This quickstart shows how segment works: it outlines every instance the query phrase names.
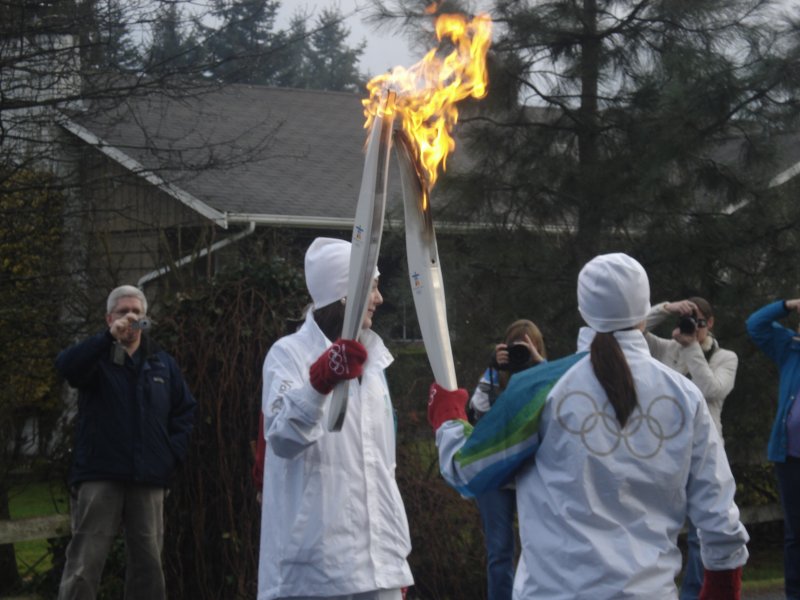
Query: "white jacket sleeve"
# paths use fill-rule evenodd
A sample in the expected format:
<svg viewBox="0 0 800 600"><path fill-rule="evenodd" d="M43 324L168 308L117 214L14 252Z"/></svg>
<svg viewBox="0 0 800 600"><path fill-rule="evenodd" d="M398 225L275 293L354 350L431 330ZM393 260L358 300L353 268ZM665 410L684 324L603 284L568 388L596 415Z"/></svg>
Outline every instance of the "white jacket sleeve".
<svg viewBox="0 0 800 600"><path fill-rule="evenodd" d="M489 412L484 415L474 428L464 421L456 420L446 421L436 432L436 443L439 455L440 471L447 482L464 496L478 495L488 490L501 488L512 480L519 469L536 454L540 442L539 423L549 392L564 373L585 356L584 352L549 362L545 362L514 375L505 390L499 396Z"/></svg>
<svg viewBox="0 0 800 600"><path fill-rule="evenodd" d="M738 366L738 356L733 352L718 348L708 361L699 344L693 343L678 350L687 367L692 380L701 391L707 403L716 410L717 414L721 412L723 403L734 387L735 378Z"/></svg>
<svg viewBox="0 0 800 600"><path fill-rule="evenodd" d="M744 565L748 557L747 543L749 536L740 519L739 510L734 501L736 487L721 439L712 421L705 402L700 402L694 418L690 474L687 484L688 515L698 530L703 564L708 570L728 570Z"/></svg>
<svg viewBox="0 0 800 600"><path fill-rule="evenodd" d="M267 355L263 368L262 408L265 421L265 435L271 453L284 458L292 458L317 441L324 433L322 422L326 396L319 393L311 386L308 373L309 366L306 360L294 355L280 344L276 344Z"/></svg>
<svg viewBox="0 0 800 600"><path fill-rule="evenodd" d="M646 325L645 330L650 331L664 321L668 317L672 315L664 309L668 302L662 302L651 307L646 318Z"/></svg>
<svg viewBox="0 0 800 600"><path fill-rule="evenodd" d="M671 346L675 343L674 340L662 338L650 332L670 315L664 310L665 302L652 306L647 316L645 332L645 337L652 356L657 360L664 362L667 354Z"/></svg>
<svg viewBox="0 0 800 600"><path fill-rule="evenodd" d="M487 413L491 408L491 403L489 397L490 384L482 382L480 382L476 387L471 398L470 403L473 409L481 413Z"/></svg>

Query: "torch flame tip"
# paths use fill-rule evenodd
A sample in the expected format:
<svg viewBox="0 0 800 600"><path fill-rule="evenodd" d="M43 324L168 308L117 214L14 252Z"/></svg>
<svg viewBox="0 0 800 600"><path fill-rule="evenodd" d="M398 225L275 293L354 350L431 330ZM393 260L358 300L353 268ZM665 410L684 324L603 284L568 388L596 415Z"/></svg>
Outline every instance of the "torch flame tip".
<svg viewBox="0 0 800 600"><path fill-rule="evenodd" d="M436 19L436 33L439 40L448 39L442 47L432 49L416 64L408 69L398 66L385 74L377 76L368 83L369 98L363 101L367 122L365 127L369 128L378 114L398 113L404 134L426 176L427 190L435 184L440 166L444 169L447 154L455 147L451 132L458 119L456 103L471 96L478 98L485 96L487 84L486 57L491 39L491 20L484 14L470 20L462 14L440 14ZM387 104L386 95L394 95L394 99Z"/></svg>

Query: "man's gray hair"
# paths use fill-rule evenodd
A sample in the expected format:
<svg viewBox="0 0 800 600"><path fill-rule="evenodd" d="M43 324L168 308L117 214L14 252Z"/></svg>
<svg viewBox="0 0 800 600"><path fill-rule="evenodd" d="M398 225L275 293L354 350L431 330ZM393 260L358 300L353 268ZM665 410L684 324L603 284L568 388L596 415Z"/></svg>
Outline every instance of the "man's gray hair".
<svg viewBox="0 0 800 600"><path fill-rule="evenodd" d="M111 291L107 299L107 312L108 314L112 313L116 305L121 298L130 297L138 298L141 302L143 307L143 314L147 314L148 303L146 297L140 289L131 285L122 285Z"/></svg>

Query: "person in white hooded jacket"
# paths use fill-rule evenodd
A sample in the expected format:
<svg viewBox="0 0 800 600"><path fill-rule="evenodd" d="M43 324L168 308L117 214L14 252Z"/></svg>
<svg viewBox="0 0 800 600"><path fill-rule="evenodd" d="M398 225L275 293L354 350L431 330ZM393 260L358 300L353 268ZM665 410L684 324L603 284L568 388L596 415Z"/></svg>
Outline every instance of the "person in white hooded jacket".
<svg viewBox="0 0 800 600"><path fill-rule="evenodd" d="M735 485L721 441L701 393L691 381L651 357L642 331L649 308L649 282L641 264L623 253L596 256L579 272L577 305L589 329L581 331L579 353L530 370L512 381L491 410L472 430L464 421L465 390L448 391L435 383L431 386L428 414L436 435L441 471L446 480L465 496L516 479L522 553L514 583L514 600L612 600L640 598L676 599L675 579L682 565L677 540L687 514L699 530L705 573L702 600L739 600L742 566L748 558L747 535L734 500Z"/></svg>
<svg viewBox="0 0 800 600"><path fill-rule="evenodd" d="M647 318L646 339L652 355L656 358L692 380L703 394L718 432L722 436L721 415L725 399L733 391L738 365L738 357L734 352L720 347L713 333L715 320L711 303L700 297L693 297L681 301L673 302L663 302L651 308ZM670 339L661 338L650 331L670 316L677 318L693 317L695 325L693 331L682 331L680 327L675 328Z"/></svg>
<svg viewBox="0 0 800 600"><path fill-rule="evenodd" d="M337 339L341 332L349 268L350 242L330 238L316 238L305 256L305 278L313 303L300 330L277 341L268 352L263 369L263 397L264 433L269 451L264 465L258 600L323 598L330 600L400 600L403 588L414 584L407 559L410 549L410 536L404 507L395 478L395 421L384 370L394 360L378 335L370 330L375 310L383 302L375 278L359 341ZM330 394L335 384L350 378L347 412L340 432L327 431Z"/></svg>

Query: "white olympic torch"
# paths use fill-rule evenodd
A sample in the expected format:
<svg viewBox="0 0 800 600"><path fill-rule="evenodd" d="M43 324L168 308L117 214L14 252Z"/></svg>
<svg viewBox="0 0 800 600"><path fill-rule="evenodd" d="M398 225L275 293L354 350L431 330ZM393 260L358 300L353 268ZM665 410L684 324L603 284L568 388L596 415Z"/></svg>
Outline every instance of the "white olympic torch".
<svg viewBox="0 0 800 600"><path fill-rule="evenodd" d="M348 292L341 338L357 340L366 311L377 264L385 213L389 159L391 150L395 95L387 92L378 110L369 134L361 185L354 222L349 270ZM338 384L334 388L328 415L328 431L341 431L347 410L349 380Z"/></svg>
<svg viewBox="0 0 800 600"><path fill-rule="evenodd" d="M445 296L441 269L439 261L434 227L427 196L428 190L424 184L425 178L414 158L413 146L404 132L397 130L395 136L404 202L406 248L412 294L425 348L436 383L447 389L455 391L457 384L447 321Z"/></svg>
<svg viewBox="0 0 800 600"><path fill-rule="evenodd" d="M457 385L447 322L443 282L430 207L428 202L430 191L436 181L439 165L444 169L444 159L456 145L450 133L458 118L456 103L469 97L480 98L486 95L488 79L486 58L491 40L491 15L483 12L470 19L464 14L440 12L438 6L432 6L435 17L435 30L438 47L430 50L419 62L409 68L397 67L372 79L367 85L371 97L363 102L367 107L383 103L385 91L391 89L396 93L391 113L397 112L402 131L394 132L404 200L406 247L413 297L426 351L437 383L446 389L455 390Z"/></svg>

